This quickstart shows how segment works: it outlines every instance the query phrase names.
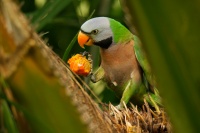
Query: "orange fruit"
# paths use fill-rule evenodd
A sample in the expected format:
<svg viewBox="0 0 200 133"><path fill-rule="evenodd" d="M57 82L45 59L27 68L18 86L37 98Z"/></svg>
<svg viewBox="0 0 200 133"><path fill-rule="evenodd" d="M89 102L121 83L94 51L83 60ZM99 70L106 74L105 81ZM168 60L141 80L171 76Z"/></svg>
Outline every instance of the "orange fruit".
<svg viewBox="0 0 200 133"><path fill-rule="evenodd" d="M75 73L82 76L86 76L90 73L91 69L91 64L88 59L84 56L80 54L77 54L73 56L68 60L68 64L70 65L70 69Z"/></svg>

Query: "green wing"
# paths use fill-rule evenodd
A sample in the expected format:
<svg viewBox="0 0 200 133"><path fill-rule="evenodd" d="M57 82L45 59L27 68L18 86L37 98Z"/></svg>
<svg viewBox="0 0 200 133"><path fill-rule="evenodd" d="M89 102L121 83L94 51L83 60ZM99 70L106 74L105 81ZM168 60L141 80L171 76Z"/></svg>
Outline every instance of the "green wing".
<svg viewBox="0 0 200 133"><path fill-rule="evenodd" d="M155 79L151 71L151 69L148 61L146 57L145 53L142 48L141 46L141 42L139 38L137 36L133 35L134 43L134 49L136 57L140 65L143 70L144 74L143 77L144 75L144 80L147 82L145 83L152 92L157 93L156 84Z"/></svg>

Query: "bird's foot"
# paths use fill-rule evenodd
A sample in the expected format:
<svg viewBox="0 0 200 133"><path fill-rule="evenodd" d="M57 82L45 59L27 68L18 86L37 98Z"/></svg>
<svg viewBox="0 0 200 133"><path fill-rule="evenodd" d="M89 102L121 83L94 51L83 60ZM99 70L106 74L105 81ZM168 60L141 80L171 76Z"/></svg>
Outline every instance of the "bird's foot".
<svg viewBox="0 0 200 133"><path fill-rule="evenodd" d="M109 108L110 108L110 113L108 113L112 116L116 114L118 114L123 110L126 108L127 108L125 104L126 103L121 103L116 106L114 106L111 104Z"/></svg>
<svg viewBox="0 0 200 133"><path fill-rule="evenodd" d="M122 101L116 106L115 106L117 109L121 111L121 110L126 109L127 109L126 103L123 101Z"/></svg>
<svg viewBox="0 0 200 133"><path fill-rule="evenodd" d="M145 98L151 106L155 108L157 114L160 115L161 113L160 108L157 102L153 99L151 95L147 95L149 96Z"/></svg>
<svg viewBox="0 0 200 133"><path fill-rule="evenodd" d="M117 108L115 109L121 110L125 107L124 106L120 104L114 107Z"/></svg>
<svg viewBox="0 0 200 133"><path fill-rule="evenodd" d="M89 62L91 66L91 69L89 75L90 75L94 74L92 73L93 69L93 63L92 56L89 52L85 51L81 53L83 57L84 56L85 56Z"/></svg>

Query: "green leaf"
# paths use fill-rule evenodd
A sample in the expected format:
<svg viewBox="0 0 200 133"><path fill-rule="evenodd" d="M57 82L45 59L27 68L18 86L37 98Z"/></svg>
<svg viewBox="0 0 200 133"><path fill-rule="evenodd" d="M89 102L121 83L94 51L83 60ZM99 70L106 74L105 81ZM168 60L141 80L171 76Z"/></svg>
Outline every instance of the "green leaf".
<svg viewBox="0 0 200 133"><path fill-rule="evenodd" d="M78 33L76 33L76 34L66 49L62 58L65 62L68 58L69 54L75 43L77 39Z"/></svg>
<svg viewBox="0 0 200 133"><path fill-rule="evenodd" d="M2 132L15 133L19 133L19 131L17 127L16 123L14 119L11 111L6 100L4 100L3 88L6 89L7 89L7 85L3 79L3 78L0 74L0 128Z"/></svg>
<svg viewBox="0 0 200 133"><path fill-rule="evenodd" d="M12 114L8 105L5 100L2 100L0 104L0 107L1 111L0 113L2 113L2 117L4 117L2 119L4 123L4 127L2 127L0 126L2 129L0 130L7 131L9 133L19 133L19 130L18 130L14 119L13 118ZM1 117L1 114L0 115Z"/></svg>
<svg viewBox="0 0 200 133"><path fill-rule="evenodd" d="M31 18L32 18L31 21L33 25L34 26L35 26L37 31L40 31L47 23L51 22L54 17L70 4L71 0L51 0L50 2L46 2L46 3L42 8L38 10L33 14Z"/></svg>
<svg viewBox="0 0 200 133"><path fill-rule="evenodd" d="M199 29L200 19L197 14L200 14L199 2L196 0L184 2L180 0L174 1L133 1L129 0L126 4L128 7L133 20L132 23L136 23L137 28L152 66L154 72L157 78L160 93L163 98L163 101L173 126L174 132L180 133L197 132L200 130L200 114L199 116L200 108L199 104L200 98L199 96L200 92L199 86L200 76L200 51L200 44L199 46L200 38Z"/></svg>

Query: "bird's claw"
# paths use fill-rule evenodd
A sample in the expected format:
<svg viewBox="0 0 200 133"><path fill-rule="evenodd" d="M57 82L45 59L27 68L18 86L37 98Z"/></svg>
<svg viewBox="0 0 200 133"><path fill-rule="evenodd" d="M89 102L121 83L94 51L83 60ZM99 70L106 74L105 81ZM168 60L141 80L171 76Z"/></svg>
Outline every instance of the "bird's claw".
<svg viewBox="0 0 200 133"><path fill-rule="evenodd" d="M93 63L92 56L89 52L85 51L81 53L83 55L81 56L86 56L87 60L88 60L91 66L91 69L89 75L90 75L94 74L92 73L93 69Z"/></svg>

